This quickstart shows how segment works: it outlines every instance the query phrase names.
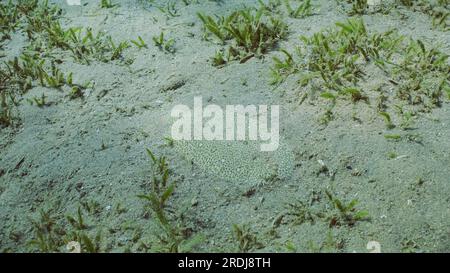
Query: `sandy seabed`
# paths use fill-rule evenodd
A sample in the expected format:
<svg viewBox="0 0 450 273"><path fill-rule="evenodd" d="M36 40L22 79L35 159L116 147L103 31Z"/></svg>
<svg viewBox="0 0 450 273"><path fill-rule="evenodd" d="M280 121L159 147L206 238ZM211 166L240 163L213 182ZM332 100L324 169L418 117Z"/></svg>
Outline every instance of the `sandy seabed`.
<svg viewBox="0 0 450 273"><path fill-rule="evenodd" d="M147 46L140 49L132 43L116 61L83 63L73 59L70 51L58 51L59 67L66 75L71 72L76 83L90 82L80 98L69 98L66 86L60 90L36 85L22 95L16 110L17 123L0 130L0 250L6 252L51 251L65 252L68 241L80 241L85 251L94 250L85 246L87 237L96 244L96 252L145 252L168 251L217 252L369 252L368 242L378 242L383 252L450 252L450 105L445 98L440 107L415 115L413 127L407 130L397 127L389 130L376 109L376 99L371 96L383 82L376 72L366 74L358 85L369 94L370 102L338 99L333 118L326 125L321 122L329 102L319 98L302 99L303 90L294 74L278 85L271 84L271 70L274 64L273 57L282 58L281 48L293 52L302 35L309 37L349 18L347 5L332 1L313 1L313 14L299 19L288 17L283 4L278 15L288 25L288 35L263 55L243 61L235 60L219 67L212 65L212 57L224 46L211 37L205 40L205 31L197 13L222 16L246 7L259 7L258 1L191 1L190 5L173 0L175 16L170 15L165 1L112 1L120 5L110 8L100 8L100 1L85 1L83 7L68 7L61 1L54 1L64 9L59 21L63 27L91 27L94 32L103 31L117 41L134 41L140 36ZM202 97L205 104L230 105L280 105L280 147L275 153L262 153L254 143L210 141L179 142L170 140L172 122L171 109L178 104L192 105L195 97ZM430 16L420 11L398 6L387 12L371 12L361 15L369 32L379 32L395 29L401 34L423 42L428 47L436 46L441 52L450 53L450 36L448 31L433 26ZM164 208L171 230L167 231L147 201L137 196L152 193L152 163L145 149L150 149L156 157L165 156L170 170L170 181L176 181L175 188ZM2 63L20 55L30 43L25 32L18 29L2 42ZM360 220L346 221L327 194L347 205L353 200L359 201L347 214L368 213ZM173 52L164 51L154 45L153 38L163 32L168 39L174 39ZM36 102L44 93L45 105L38 107ZM392 115L393 124L401 124L400 117ZM79 213L85 222L80 226ZM46 250L44 241L52 246Z"/></svg>

